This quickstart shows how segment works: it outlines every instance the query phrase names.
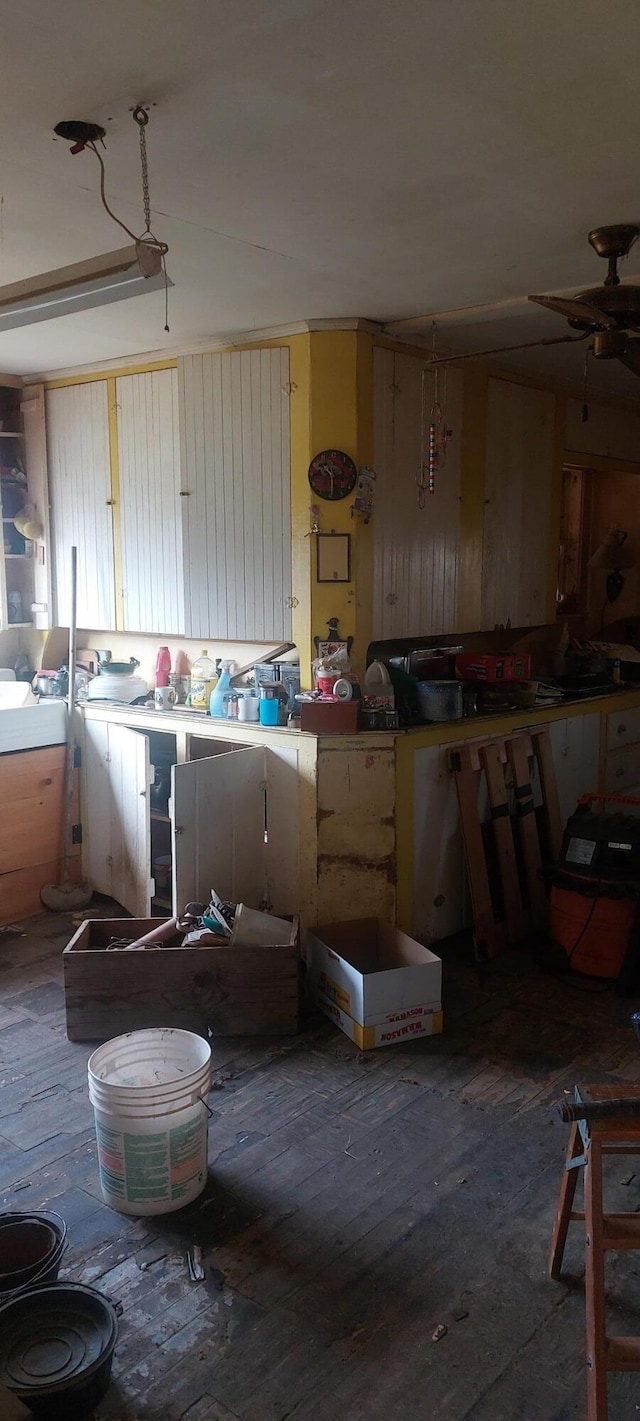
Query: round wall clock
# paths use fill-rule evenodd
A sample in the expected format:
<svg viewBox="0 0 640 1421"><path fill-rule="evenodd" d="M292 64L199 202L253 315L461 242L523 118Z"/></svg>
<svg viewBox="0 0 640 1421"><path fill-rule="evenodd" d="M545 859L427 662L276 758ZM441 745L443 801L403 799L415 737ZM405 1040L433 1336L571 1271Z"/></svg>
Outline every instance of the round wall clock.
<svg viewBox="0 0 640 1421"><path fill-rule="evenodd" d="M314 493L322 499L336 501L347 497L354 489L357 479L357 470L354 461L345 452L330 449L321 452L314 457L309 467L309 482Z"/></svg>

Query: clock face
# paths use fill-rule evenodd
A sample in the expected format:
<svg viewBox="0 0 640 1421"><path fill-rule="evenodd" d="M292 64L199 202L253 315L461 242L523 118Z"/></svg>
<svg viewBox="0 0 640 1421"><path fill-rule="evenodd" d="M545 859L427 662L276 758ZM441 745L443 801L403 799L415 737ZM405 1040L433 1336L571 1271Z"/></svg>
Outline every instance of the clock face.
<svg viewBox="0 0 640 1421"><path fill-rule="evenodd" d="M311 487L316 495L323 499L334 501L347 497L354 489L357 479L357 470L354 461L345 453L338 450L325 450L315 456L311 462L308 476Z"/></svg>

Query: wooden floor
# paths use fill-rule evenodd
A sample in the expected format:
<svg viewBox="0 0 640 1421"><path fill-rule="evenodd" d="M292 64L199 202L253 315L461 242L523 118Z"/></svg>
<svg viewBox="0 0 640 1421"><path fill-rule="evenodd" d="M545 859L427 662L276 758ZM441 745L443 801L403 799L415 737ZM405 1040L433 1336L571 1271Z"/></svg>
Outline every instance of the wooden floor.
<svg viewBox="0 0 640 1421"><path fill-rule="evenodd" d="M95 1284L124 1306L112 1387L97 1416L125 1421L403 1421L580 1421L585 1413L582 1254L579 1225L570 1236L567 1280L553 1284L546 1275L546 1258L566 1139L550 1107L574 1081L640 1080L640 1049L627 1023L633 1002L575 991L514 952L500 958L481 984L470 962L447 965L444 1036L362 1056L331 1024L315 1016L298 1039L268 1044L236 1040L214 1044L215 1076L208 1190L191 1209L162 1221L128 1220L101 1204L85 1070L90 1047L66 1042L59 952L70 934L70 923L44 915L27 924L28 936L0 942L0 1183L3 1210L50 1204L66 1217L71 1237L62 1276ZM640 1332L640 1258L622 1254L610 1264L611 1331ZM640 1377L633 1374L610 1379L610 1421L636 1421L640 1407ZM640 1177L610 1161L612 1207L640 1209ZM185 1260L189 1241L205 1246L206 1282L190 1283Z"/></svg>

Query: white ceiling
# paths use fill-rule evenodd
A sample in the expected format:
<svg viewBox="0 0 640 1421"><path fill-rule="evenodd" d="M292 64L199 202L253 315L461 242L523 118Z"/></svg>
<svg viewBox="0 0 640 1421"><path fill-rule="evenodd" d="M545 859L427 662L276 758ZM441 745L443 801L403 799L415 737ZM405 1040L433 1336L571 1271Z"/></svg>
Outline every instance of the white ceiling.
<svg viewBox="0 0 640 1421"><path fill-rule="evenodd" d="M120 246L122 236L102 211L97 196L97 163L89 152L71 158L67 143L52 140L52 126L62 118L94 118L107 126L108 197L130 226L142 228L136 132L128 108L139 100L156 102L148 130L154 229L170 246L170 335L165 335L161 293L0 335L0 368L29 373L145 352L309 318L359 316L382 322L594 283L602 271L585 238L594 224L640 218L640 172L637 149L640 6L632 0L428 0L119 0L0 0L2 67L0 100L0 279L4 284ZM563 374L579 375L583 356L574 351L546 359ZM633 379L615 362L616 388L633 389ZM534 317L550 333L565 333L561 320ZM640 251L633 252L625 274L640 273Z"/></svg>

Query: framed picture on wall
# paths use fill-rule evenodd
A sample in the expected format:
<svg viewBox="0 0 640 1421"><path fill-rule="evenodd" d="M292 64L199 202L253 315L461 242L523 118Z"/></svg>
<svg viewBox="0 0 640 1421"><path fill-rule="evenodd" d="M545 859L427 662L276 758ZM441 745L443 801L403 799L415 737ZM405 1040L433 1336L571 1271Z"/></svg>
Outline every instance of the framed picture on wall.
<svg viewBox="0 0 640 1421"><path fill-rule="evenodd" d="M349 582L351 578L350 563L350 554L351 534L329 534L319 533L317 537L317 582L322 583Z"/></svg>

